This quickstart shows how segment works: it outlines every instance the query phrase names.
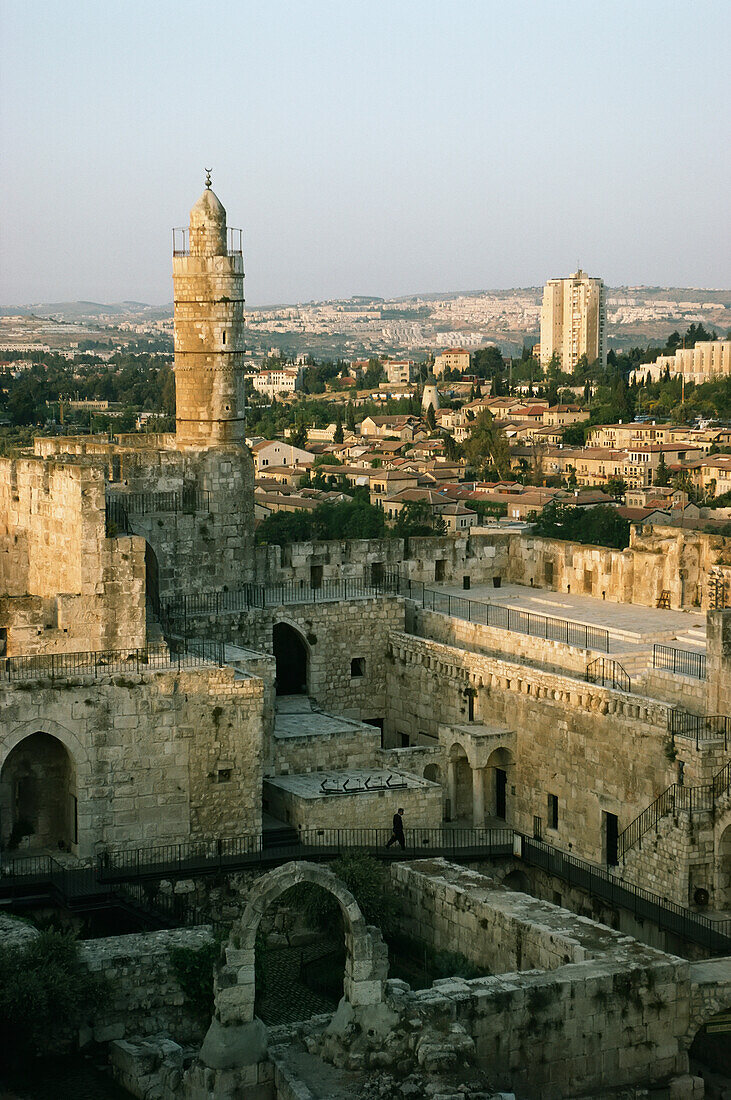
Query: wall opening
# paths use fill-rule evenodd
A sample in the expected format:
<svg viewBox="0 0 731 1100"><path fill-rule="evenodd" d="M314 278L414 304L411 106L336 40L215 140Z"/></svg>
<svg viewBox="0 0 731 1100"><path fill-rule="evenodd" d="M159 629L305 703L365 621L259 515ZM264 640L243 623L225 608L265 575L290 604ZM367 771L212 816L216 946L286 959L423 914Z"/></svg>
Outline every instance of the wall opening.
<svg viewBox="0 0 731 1100"><path fill-rule="evenodd" d="M151 545L145 542L145 562L146 596L147 603L155 616L159 616L160 612L160 592L158 559Z"/></svg>
<svg viewBox="0 0 731 1100"><path fill-rule="evenodd" d="M731 1035L731 1010L727 1010L708 1018L696 1034L688 1051L691 1064L691 1073L695 1068L701 1075L704 1069L731 1080L731 1043L728 1039Z"/></svg>
<svg viewBox="0 0 731 1100"><path fill-rule="evenodd" d="M498 748L493 751L487 761L487 768L491 770L492 776L492 813L497 819L508 820L508 782L514 763L511 751L506 748Z"/></svg>
<svg viewBox="0 0 731 1100"><path fill-rule="evenodd" d="M78 833L75 765L70 755L60 740L43 732L37 732L24 739L10 752L0 772L0 845L7 850L69 850L77 843Z"/></svg>
<svg viewBox="0 0 731 1100"><path fill-rule="evenodd" d="M602 811L602 844L603 858L605 863L610 866L614 866L618 864L618 838L619 832L617 815Z"/></svg>
<svg viewBox="0 0 731 1100"><path fill-rule="evenodd" d="M446 564L445 559L435 559L435 582L443 581L445 577L445 572Z"/></svg>
<svg viewBox="0 0 731 1100"><path fill-rule="evenodd" d="M296 629L285 623L276 623L273 629L273 651L276 661L276 695L308 694L308 656L305 642Z"/></svg>
<svg viewBox="0 0 731 1100"><path fill-rule="evenodd" d="M718 847L717 863L718 901L716 908L724 910L731 909L731 824L721 834Z"/></svg>

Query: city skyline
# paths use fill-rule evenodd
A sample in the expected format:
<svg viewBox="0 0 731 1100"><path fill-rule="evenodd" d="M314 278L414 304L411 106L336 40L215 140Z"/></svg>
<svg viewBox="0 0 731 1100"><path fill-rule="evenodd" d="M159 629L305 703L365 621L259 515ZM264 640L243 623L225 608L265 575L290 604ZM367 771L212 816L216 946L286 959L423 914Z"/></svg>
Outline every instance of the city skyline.
<svg viewBox="0 0 731 1100"><path fill-rule="evenodd" d="M0 86L0 134L11 171L4 177L0 301L9 304L69 300L170 302L170 238L162 228L183 222L191 193L204 187L204 166L213 166L213 187L226 195L229 224L243 227L248 299L250 306L374 295L389 297L484 288L538 286L581 265L611 285L724 288L731 283L724 183L730 164L716 124L729 97L721 66L707 65L708 26L720 41L730 18L719 2L597 6L588 13L575 3L517 3L504 12L495 4L351 4L346 11L323 1L299 8L276 2L263 12L248 4L214 3L208 23L198 23L193 4L67 4L2 2L2 30L7 45ZM28 61L42 55L43 63L28 82Z"/></svg>

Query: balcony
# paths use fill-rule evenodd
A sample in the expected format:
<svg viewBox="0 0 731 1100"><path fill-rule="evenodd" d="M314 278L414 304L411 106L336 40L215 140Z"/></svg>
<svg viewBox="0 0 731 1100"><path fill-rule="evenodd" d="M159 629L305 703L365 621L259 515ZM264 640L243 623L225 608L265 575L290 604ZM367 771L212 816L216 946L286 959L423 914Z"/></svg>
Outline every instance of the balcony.
<svg viewBox="0 0 731 1100"><path fill-rule="evenodd" d="M188 227L178 227L172 229L173 241L173 257L186 257L191 255L189 231ZM243 256L243 229L227 227L227 256Z"/></svg>

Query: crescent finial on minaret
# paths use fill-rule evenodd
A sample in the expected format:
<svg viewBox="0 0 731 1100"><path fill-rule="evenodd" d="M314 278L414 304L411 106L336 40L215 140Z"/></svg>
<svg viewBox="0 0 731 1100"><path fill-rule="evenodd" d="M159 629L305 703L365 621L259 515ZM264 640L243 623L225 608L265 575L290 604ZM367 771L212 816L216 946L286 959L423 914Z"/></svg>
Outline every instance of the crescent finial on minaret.
<svg viewBox="0 0 731 1100"><path fill-rule="evenodd" d="M204 168L206 174L206 178L205 185L207 189L211 189L211 177L212 169Z"/></svg>

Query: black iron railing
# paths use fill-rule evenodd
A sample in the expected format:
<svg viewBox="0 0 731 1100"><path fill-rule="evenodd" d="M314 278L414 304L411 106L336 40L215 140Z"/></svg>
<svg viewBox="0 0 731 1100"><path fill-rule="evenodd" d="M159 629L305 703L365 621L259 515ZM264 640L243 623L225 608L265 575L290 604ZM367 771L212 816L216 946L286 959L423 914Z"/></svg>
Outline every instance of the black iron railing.
<svg viewBox="0 0 731 1100"><path fill-rule="evenodd" d="M731 789L731 761L713 777L711 783L697 786L687 786L675 783L666 788L618 837L618 854L621 858L634 846L641 843L642 837L651 829L656 828L663 817L681 812L690 814L714 811L717 802Z"/></svg>
<svg viewBox="0 0 731 1100"><path fill-rule="evenodd" d="M187 513L208 512L210 508L210 493L206 490L185 489L180 491L117 493L111 492L107 494L107 501L121 505L129 515L144 515L165 512L183 512Z"/></svg>
<svg viewBox="0 0 731 1100"><path fill-rule="evenodd" d="M525 862L551 873L613 907L619 907L632 913L639 919L650 921L663 931L701 945L712 955L724 955L731 952L731 919L716 920L695 912L618 878L610 872L550 846L544 842L522 836L522 857Z"/></svg>
<svg viewBox="0 0 731 1100"><path fill-rule="evenodd" d="M148 671L215 664L221 666L225 660L225 644L219 641L193 638L171 640L168 645L152 646L125 650L72 652L8 657L0 659L0 678L10 681L45 679L55 680L86 676L98 677L120 673L143 673Z"/></svg>
<svg viewBox="0 0 731 1100"><path fill-rule="evenodd" d="M490 603L473 600L426 587L424 582L405 580L398 586L400 594L421 604L424 609L442 613L471 622L559 642L576 647L609 652L609 633L607 629L512 608L500 603Z"/></svg>
<svg viewBox="0 0 731 1100"><path fill-rule="evenodd" d="M182 594L163 603L163 615L168 622L184 622L200 616L206 617L290 604L368 598L397 594L399 585L398 573L386 573L382 580L373 583L361 578L340 578L324 580L318 584L309 584L303 581L293 581L276 584L249 584L237 589Z"/></svg>
<svg viewBox="0 0 731 1100"><path fill-rule="evenodd" d="M674 674L701 679L706 679L706 667L707 663L705 654L654 643L653 650L653 668L668 671Z"/></svg>
<svg viewBox="0 0 731 1100"><path fill-rule="evenodd" d="M585 676L586 682L606 686L626 692L631 692L631 678L621 664L614 660L606 658L598 658L587 665Z"/></svg>
<svg viewBox="0 0 731 1100"><path fill-rule="evenodd" d="M185 842L110 853L100 859L98 869L100 881L130 881L220 872L250 865L285 862L291 859L329 859L354 850L367 852L379 858L394 859L440 856L467 859L512 853L513 833L511 829L464 829L430 828L405 830L406 845L403 850L397 845L385 847L392 834L390 828L336 829L302 829L292 842L269 843L266 834L250 834L237 837Z"/></svg>
<svg viewBox="0 0 731 1100"><path fill-rule="evenodd" d="M719 741L723 740L726 751L731 737L731 717L724 715L696 715L679 708L673 708L668 713L668 729L671 734L685 737L695 740L696 746L705 741Z"/></svg>

